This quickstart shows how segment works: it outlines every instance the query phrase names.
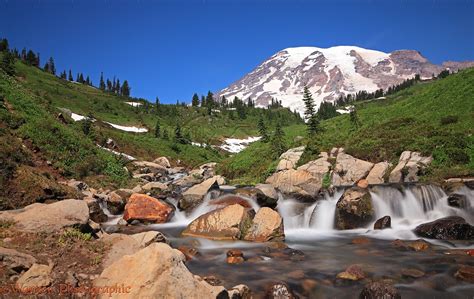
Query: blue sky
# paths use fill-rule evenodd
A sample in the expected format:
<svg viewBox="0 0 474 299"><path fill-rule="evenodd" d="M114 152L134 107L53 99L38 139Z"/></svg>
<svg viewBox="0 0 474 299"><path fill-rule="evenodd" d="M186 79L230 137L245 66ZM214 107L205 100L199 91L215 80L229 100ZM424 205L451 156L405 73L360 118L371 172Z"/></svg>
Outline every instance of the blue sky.
<svg viewBox="0 0 474 299"><path fill-rule="evenodd" d="M416 49L431 61L438 63L447 60L474 60L474 0L437 0L345 1L341 0L313 1L291 0L285 1L231 1L192 1L108 1L100 0L90 1L0 0L0 37L6 37L15 48L28 47L40 52L43 62L50 56L54 56L58 70L68 69L90 75L96 85L102 70L106 76L129 80L133 96L142 97L153 100L158 95L162 102L190 101L193 92L205 93L209 90L216 91L237 80L275 52L287 47L302 46L328 47L338 45L354 45L388 52L399 49Z"/></svg>

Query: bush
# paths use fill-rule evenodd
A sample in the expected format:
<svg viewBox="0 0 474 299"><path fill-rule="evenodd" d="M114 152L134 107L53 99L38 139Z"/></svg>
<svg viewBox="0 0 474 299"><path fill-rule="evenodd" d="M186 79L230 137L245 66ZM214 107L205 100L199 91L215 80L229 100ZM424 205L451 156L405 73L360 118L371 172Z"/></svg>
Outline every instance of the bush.
<svg viewBox="0 0 474 299"><path fill-rule="evenodd" d="M459 119L458 116L457 116L450 115L450 116L443 117L440 121L441 125L446 125L450 124L457 123Z"/></svg>

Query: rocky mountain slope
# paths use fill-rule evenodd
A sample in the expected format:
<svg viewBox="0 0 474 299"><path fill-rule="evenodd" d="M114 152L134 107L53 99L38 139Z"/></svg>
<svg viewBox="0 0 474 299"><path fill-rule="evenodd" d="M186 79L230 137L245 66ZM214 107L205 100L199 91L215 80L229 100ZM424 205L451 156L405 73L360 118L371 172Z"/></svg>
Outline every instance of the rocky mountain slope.
<svg viewBox="0 0 474 299"><path fill-rule="evenodd" d="M339 46L329 48L305 47L287 48L270 57L251 72L218 93L219 97L224 96L231 99L236 96L243 99L250 97L256 101L257 105L267 106L273 97L282 101L283 106L302 112L303 108L302 93L304 85L308 85L318 105L323 101L335 101L343 94L348 94L363 90L370 92L380 89L386 89L418 74L423 78L430 78L445 69L452 71L474 66L474 62L446 62L441 65L434 64L429 61L418 52L413 50L400 50L388 53L351 46Z"/></svg>

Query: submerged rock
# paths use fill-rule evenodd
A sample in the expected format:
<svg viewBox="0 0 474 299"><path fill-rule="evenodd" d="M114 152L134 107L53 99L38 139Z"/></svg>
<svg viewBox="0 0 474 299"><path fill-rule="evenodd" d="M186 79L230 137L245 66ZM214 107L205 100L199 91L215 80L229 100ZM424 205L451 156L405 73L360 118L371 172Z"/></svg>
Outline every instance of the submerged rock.
<svg viewBox="0 0 474 299"><path fill-rule="evenodd" d="M241 250L236 249L232 249L232 250L227 251L226 256L227 256L226 260L228 264L239 264L244 262L245 261L244 256Z"/></svg>
<svg viewBox="0 0 474 299"><path fill-rule="evenodd" d="M360 299L401 299L401 296L393 285L382 281L372 282L365 285L359 296Z"/></svg>
<svg viewBox="0 0 474 299"><path fill-rule="evenodd" d="M366 275L362 269L360 265L354 264L356 265L351 265L343 272L341 272L337 274L337 278L342 279L355 281L363 279L367 276Z"/></svg>
<svg viewBox="0 0 474 299"><path fill-rule="evenodd" d="M401 271L402 276L406 277L417 278L423 277L426 274L422 271L417 269L402 269L402 273Z"/></svg>
<svg viewBox="0 0 474 299"><path fill-rule="evenodd" d="M129 222L136 220L145 222L158 223L164 223L168 221L173 216L174 208L164 202L160 200L147 195L141 194L133 194L130 198L125 208L123 219Z"/></svg>
<svg viewBox="0 0 474 299"><path fill-rule="evenodd" d="M391 228L391 217L389 216L385 216L377 220L374 224L374 228L375 230L379 230L389 228Z"/></svg>
<svg viewBox="0 0 474 299"><path fill-rule="evenodd" d="M462 280L466 281L470 283L474 283L474 267L472 266L465 265L461 265L455 274L455 277Z"/></svg>
<svg viewBox="0 0 474 299"><path fill-rule="evenodd" d="M374 213L370 194L367 189L363 189L355 187L346 190L343 195L336 204L336 228L341 230L346 229L352 229L364 227L370 223L373 219Z"/></svg>
<svg viewBox="0 0 474 299"><path fill-rule="evenodd" d="M470 240L474 239L474 227L465 221L462 217L456 216L451 216L439 219L432 222L422 224L418 226L414 229L415 234L422 237L435 239L450 240Z"/></svg>

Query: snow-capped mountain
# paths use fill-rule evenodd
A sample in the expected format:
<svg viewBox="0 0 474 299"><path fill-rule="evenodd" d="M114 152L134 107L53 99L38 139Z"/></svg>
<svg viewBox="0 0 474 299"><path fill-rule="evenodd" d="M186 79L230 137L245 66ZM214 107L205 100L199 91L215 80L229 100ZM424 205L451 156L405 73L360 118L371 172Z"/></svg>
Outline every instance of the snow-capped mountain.
<svg viewBox="0 0 474 299"><path fill-rule="evenodd" d="M474 62L446 62L441 65L432 64L418 52L413 50L401 50L388 53L351 46L337 46L332 48L303 47L287 48L277 53L265 61L251 72L233 84L217 93L218 97L224 96L230 100L236 96L242 99L252 98L260 106L267 106L273 97L282 101L283 106L302 112L304 108L302 100L303 88L305 84L309 87L318 106L323 101L336 101L341 94L355 93L361 90L372 92L380 88L386 89L418 74L423 78L429 78L447 68L453 71L463 68L474 66Z"/></svg>

